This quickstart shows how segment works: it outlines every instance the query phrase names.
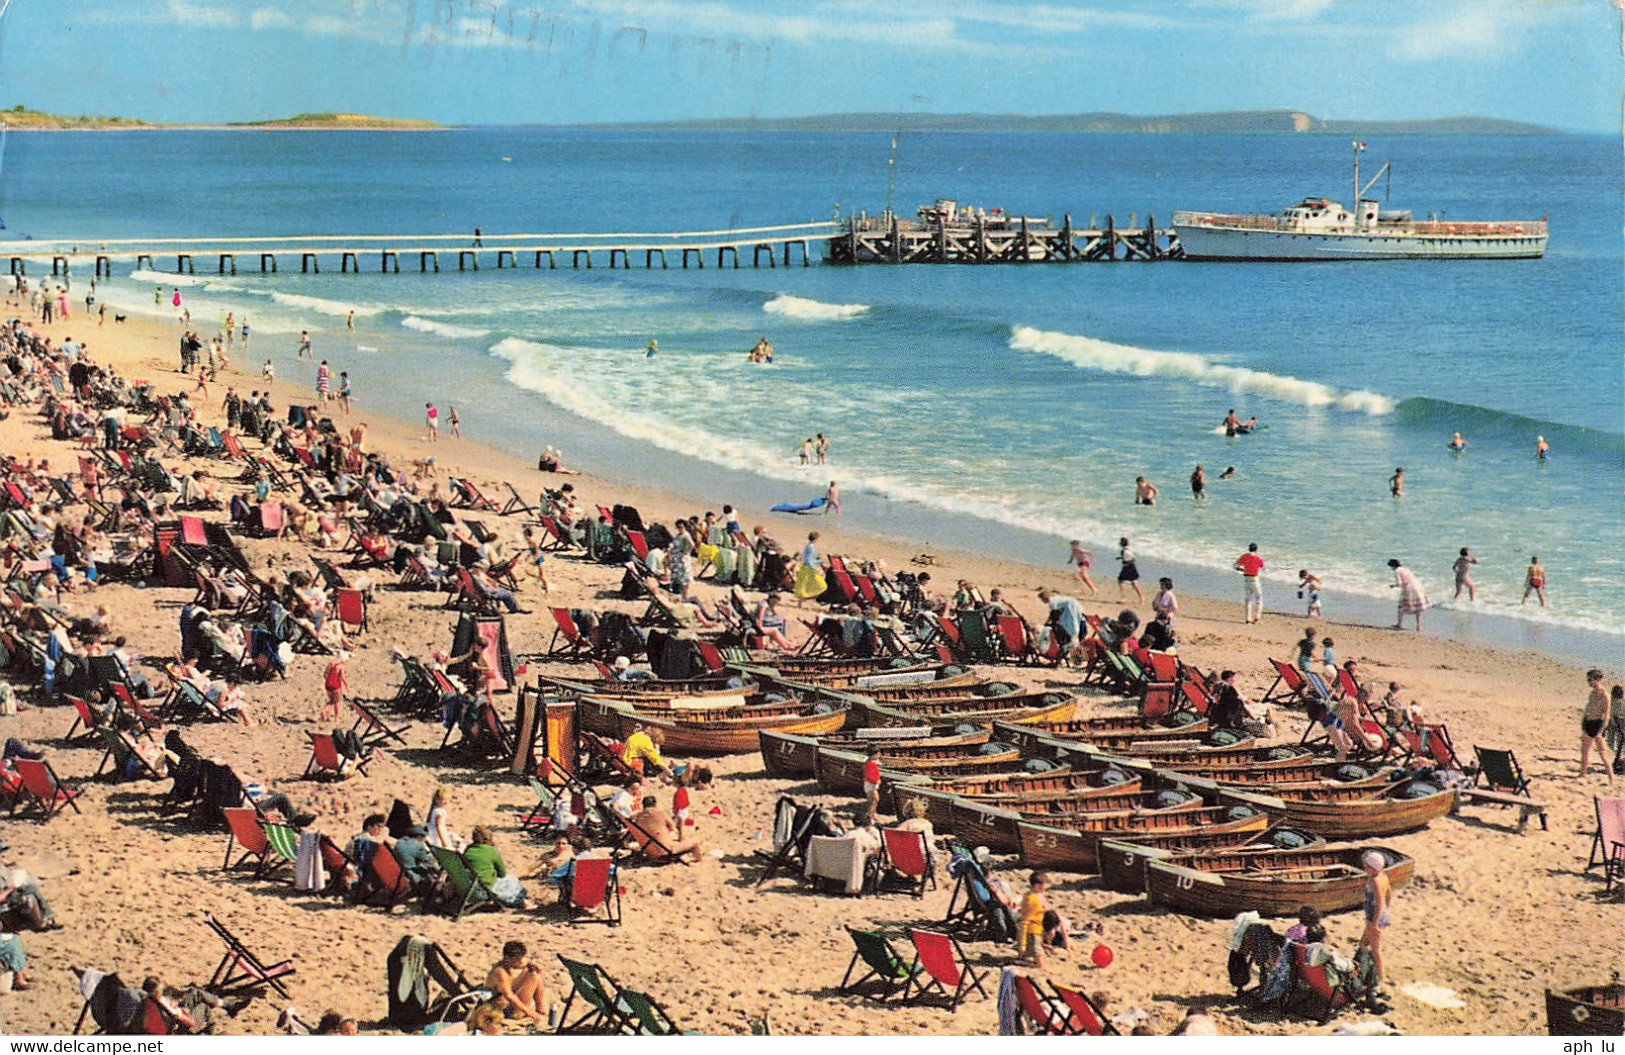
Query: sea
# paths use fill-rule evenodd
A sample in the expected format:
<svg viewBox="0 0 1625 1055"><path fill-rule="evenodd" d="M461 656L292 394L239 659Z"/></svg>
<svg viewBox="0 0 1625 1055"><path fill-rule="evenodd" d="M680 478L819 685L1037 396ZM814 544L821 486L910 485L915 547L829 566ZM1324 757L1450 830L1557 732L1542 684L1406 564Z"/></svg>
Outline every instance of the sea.
<svg viewBox="0 0 1625 1055"><path fill-rule="evenodd" d="M1116 540L1128 537L1148 581L1169 574L1181 591L1241 600L1232 562L1253 541L1267 560L1269 608L1299 612L1298 569L1324 579L1328 617L1391 624L1391 557L1414 569L1435 600L1425 631L1617 666L1625 659L1625 260L1621 142L1616 136L1550 135L1368 138L1364 172L1393 163L1371 191L1390 207L1456 220L1550 219L1550 247L1544 260L1307 263L1137 263L1006 266L820 266L741 268L573 269L474 271L419 275L414 257L387 276L363 256L364 274L299 274L296 256L268 276L247 256L224 278L202 257L195 275L121 269L96 292L114 311L174 319L173 288L206 335L230 312L251 322L250 367L273 359L279 378L314 380L315 363L294 358L299 331L310 330L317 358L350 373L359 408L421 421L424 403L456 404L466 434L527 458L552 444L569 466L694 497L698 509L810 501L838 480L846 526L898 536L924 549L957 546L1061 568L1074 537L1091 549L1104 596L1115 597ZM895 206L904 216L938 199L1073 223L1166 224L1176 209L1273 212L1310 195L1352 199L1352 143L1334 135L912 134L904 127L893 153L890 135L477 128L429 133L209 131L11 134L0 172L1 237L94 244L113 239L277 236L682 231L812 222ZM1477 558L1477 603L1453 600L1452 562L1463 545ZM1549 608L1522 602L1525 568L1535 555L1549 572ZM799 464L801 443L821 431L832 444L828 466ZM1226 439L1219 425L1230 409L1263 425L1254 435ZM772 366L749 365L745 353L764 336L778 353ZM1133 504L1138 475L1161 488L1155 507ZM1187 480L1199 463L1208 474L1208 499L1195 502ZM770 529L792 538L805 522L778 515ZM1405 496L1391 497L1387 479L1403 466ZM91 275L73 274L79 303Z"/></svg>

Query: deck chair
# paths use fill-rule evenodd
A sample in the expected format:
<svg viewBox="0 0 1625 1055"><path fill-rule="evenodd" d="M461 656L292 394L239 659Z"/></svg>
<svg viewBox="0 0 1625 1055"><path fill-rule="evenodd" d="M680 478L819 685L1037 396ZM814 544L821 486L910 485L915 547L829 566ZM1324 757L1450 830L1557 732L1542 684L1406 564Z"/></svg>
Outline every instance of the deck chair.
<svg viewBox="0 0 1625 1055"><path fill-rule="evenodd" d="M1605 892L1611 892L1616 880L1625 885L1625 797L1594 798L1597 825L1586 867L1586 872L1600 863L1604 868Z"/></svg>
<svg viewBox="0 0 1625 1055"><path fill-rule="evenodd" d="M1260 705L1275 704L1287 706L1312 699L1302 672L1289 664L1271 658L1270 662L1277 672L1277 678L1259 700Z"/></svg>
<svg viewBox="0 0 1625 1055"><path fill-rule="evenodd" d="M570 923L604 923L613 927L622 923L622 904L618 872L615 861L608 857L574 858L568 905L573 914Z"/></svg>
<svg viewBox="0 0 1625 1055"><path fill-rule="evenodd" d="M367 603L364 594L359 590L346 587L334 591L334 613L338 619L342 628L347 632L361 633L368 629Z"/></svg>
<svg viewBox="0 0 1625 1055"><path fill-rule="evenodd" d="M510 496L508 500L498 511L499 515L506 516L518 512L534 515L537 511L536 507L529 505L509 481L504 481L504 485Z"/></svg>
<svg viewBox="0 0 1625 1055"><path fill-rule="evenodd" d="M1529 780L1524 774L1512 750L1489 749L1473 745L1480 771L1475 775L1473 786L1477 788L1481 779L1489 789L1526 797L1530 796Z"/></svg>
<svg viewBox="0 0 1625 1055"><path fill-rule="evenodd" d="M483 907L498 908L500 904L488 886L476 875L464 856L457 851L442 847L430 846L428 848L445 874L450 894L444 903L454 920L469 912Z"/></svg>
<svg viewBox="0 0 1625 1055"><path fill-rule="evenodd" d="M638 1036L677 1036L683 1034L666 1011L647 994L622 987L619 994L621 1001L629 1011L630 1034Z"/></svg>
<svg viewBox="0 0 1625 1055"><path fill-rule="evenodd" d="M900 877L917 899L922 898L928 885L935 890L936 879L925 837L922 833L898 828L881 829L885 858L892 875Z"/></svg>
<svg viewBox="0 0 1625 1055"><path fill-rule="evenodd" d="M369 753L377 747L392 741L400 744L404 747L406 742L400 734L411 726L409 722L397 727L392 726L382 720L370 706L355 699L346 698L348 703L356 714L357 718L350 731L358 737L364 751Z"/></svg>
<svg viewBox="0 0 1625 1055"><path fill-rule="evenodd" d="M371 881L367 892L361 904L374 904L380 896L384 899L383 907L389 909L400 903L411 899L415 891L409 878L402 869L391 847L380 844L369 860L367 866L367 878Z"/></svg>
<svg viewBox="0 0 1625 1055"><path fill-rule="evenodd" d="M856 994L884 1002L893 995L904 993L919 970L918 964L912 965L898 956L888 940L880 934L847 926L847 930L856 948L839 988L841 994ZM854 979L853 975L861 964L865 969L865 973Z"/></svg>
<svg viewBox="0 0 1625 1055"><path fill-rule="evenodd" d="M758 888L781 872L800 876L805 864L805 850L807 836L817 812L817 807L803 805L791 796L780 796L775 806L772 850L758 850L756 855L765 859L765 869L754 885Z"/></svg>
<svg viewBox="0 0 1625 1055"><path fill-rule="evenodd" d="M1057 997L1044 993L1028 974L1014 973L1013 980L1019 1009L1036 1034L1049 1036L1068 1035L1068 1013Z"/></svg>
<svg viewBox="0 0 1625 1055"><path fill-rule="evenodd" d="M284 979L294 974L295 968L291 959L268 965L263 962L222 923L211 914L206 914L205 922L226 946L226 953L210 980L203 988L221 997L249 992L269 987L286 999L290 995L283 983Z"/></svg>
<svg viewBox="0 0 1625 1055"><path fill-rule="evenodd" d="M967 964L964 952L955 939L948 934L911 928L908 933L916 951L914 965L916 972L911 980L912 992L906 987L902 998L905 1003L921 1003L930 995L937 995L946 1001L949 1010L954 1010L973 988L986 999L988 994L982 983L989 972L975 970Z"/></svg>
<svg viewBox="0 0 1625 1055"><path fill-rule="evenodd" d="M550 828L557 801L557 792L535 777L526 777L530 788L537 797L537 804L520 815L518 820L522 829L528 831Z"/></svg>
<svg viewBox="0 0 1625 1055"><path fill-rule="evenodd" d="M165 779L136 749L136 745L127 731L104 727L99 730L104 746L104 754L94 775L97 779L107 770L109 763L113 764L113 777L116 782L126 779L129 761L133 759L138 763L141 773L146 779L158 781Z"/></svg>
<svg viewBox="0 0 1625 1055"><path fill-rule="evenodd" d="M575 545L567 531L554 517L545 514L539 517L543 530L539 543L542 549L548 552L572 549Z"/></svg>
<svg viewBox="0 0 1625 1055"><path fill-rule="evenodd" d="M565 967L571 980L571 989L562 1008L556 1032L562 1034L616 1035L626 1032L629 1027L630 1008L619 998L619 989L597 965L569 959L561 954L559 958ZM573 1022L569 1017L578 996L581 1001L580 1014Z"/></svg>
<svg viewBox="0 0 1625 1055"><path fill-rule="evenodd" d="M993 893L986 874L980 865L964 846L956 844L951 847L952 859L948 870L957 878L942 925L949 933L964 936L969 940L989 940L1001 943L1014 942L1020 931L1012 913Z"/></svg>
<svg viewBox="0 0 1625 1055"><path fill-rule="evenodd" d="M483 495L478 487L471 479L461 478L452 480L452 487L461 492L463 500L461 506L470 510L502 512L502 507L498 506L496 502Z"/></svg>
<svg viewBox="0 0 1625 1055"><path fill-rule="evenodd" d="M673 854L664 842L655 838L653 833L645 829L629 817L623 817L612 809L605 814L608 820L622 829L626 837L621 843L629 851L625 859L627 864L644 863L655 865L668 865L675 862L688 866L692 863L686 854Z"/></svg>
<svg viewBox="0 0 1625 1055"><path fill-rule="evenodd" d="M1049 985L1069 1015L1065 1032L1069 1035L1115 1036L1120 1034L1092 999L1080 990L1053 982Z"/></svg>
<svg viewBox="0 0 1625 1055"><path fill-rule="evenodd" d="M1446 726L1441 723L1434 724L1420 723L1411 730L1407 730L1405 734L1415 756L1420 759L1431 759L1438 768L1459 771L1468 771L1471 767L1463 764L1454 749L1453 742Z"/></svg>
<svg viewBox="0 0 1625 1055"><path fill-rule="evenodd" d="M285 863L292 868L297 862L300 837L299 831L290 825L272 822L262 822L265 837L271 852L265 859L273 861L273 870Z"/></svg>
<svg viewBox="0 0 1625 1055"><path fill-rule="evenodd" d="M314 775L331 775L335 777L344 777L344 757L340 754L333 735L309 733L313 753L303 774L303 779L310 779ZM355 770L366 776L366 767L372 760L371 751L364 751L362 757L355 760Z"/></svg>
<svg viewBox="0 0 1625 1055"><path fill-rule="evenodd" d="M431 1022L461 1020L477 1005L490 999L492 994L473 983L439 945L416 934L401 937L386 959L388 1010L386 1021L391 1027L414 1032ZM417 985L402 985L409 963L420 963L424 980Z"/></svg>
<svg viewBox="0 0 1625 1055"><path fill-rule="evenodd" d="M103 973L91 984L92 972L86 971L78 974L78 985L85 1002L73 1031L74 1036L81 1033L88 1017L96 1027L92 1032L96 1034L126 1034L130 1025L130 1018L121 1015L121 996L126 988L117 973Z"/></svg>
<svg viewBox="0 0 1625 1055"><path fill-rule="evenodd" d="M90 742L99 738L100 723L88 702L80 697L64 694L64 698L73 706L76 714L75 720L63 737L64 744L71 746L84 742Z"/></svg>
<svg viewBox="0 0 1625 1055"><path fill-rule="evenodd" d="M577 659L591 654L595 648L590 638L582 633L569 608L548 608L555 623L555 630L544 658L554 658Z"/></svg>
<svg viewBox="0 0 1625 1055"><path fill-rule="evenodd" d="M1315 1008L1315 1015L1323 1026L1340 1011L1354 1001L1347 987L1337 984L1326 962L1312 967L1309 962L1309 947L1299 942L1288 942L1287 949L1291 956L1295 981L1292 996L1310 1000Z"/></svg>
<svg viewBox="0 0 1625 1055"><path fill-rule="evenodd" d="M963 610L958 613L957 624L962 650L972 658L981 662L993 662L997 660L997 652L995 640L990 634L986 618L981 611L973 610Z"/></svg>
<svg viewBox="0 0 1625 1055"><path fill-rule="evenodd" d="M597 734L577 729L578 745L585 751L586 757L581 768L583 777L620 786L628 786L642 780L643 773L623 760L621 750Z"/></svg>
<svg viewBox="0 0 1625 1055"><path fill-rule="evenodd" d="M230 807L222 809L228 828L228 839L222 870L229 871L251 860L255 863L255 877L262 878L273 872L284 863L276 854L268 839L265 826L256 808L248 807ZM242 851L236 861L231 861L234 848Z"/></svg>
<svg viewBox="0 0 1625 1055"><path fill-rule="evenodd" d="M56 774L48 761L17 757L12 759L12 764L21 781L25 812L37 806L40 823L46 823L65 808L71 808L76 813L81 813L76 801L81 792L64 784Z"/></svg>

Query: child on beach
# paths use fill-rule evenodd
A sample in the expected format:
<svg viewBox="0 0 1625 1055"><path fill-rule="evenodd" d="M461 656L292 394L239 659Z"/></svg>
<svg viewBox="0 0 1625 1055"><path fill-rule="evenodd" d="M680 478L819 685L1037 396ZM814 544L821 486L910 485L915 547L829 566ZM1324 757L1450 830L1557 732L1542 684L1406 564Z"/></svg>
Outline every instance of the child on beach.
<svg viewBox="0 0 1625 1055"><path fill-rule="evenodd" d="M1118 578L1120 603L1125 599L1125 585L1133 588L1139 603L1144 603L1143 593L1138 585L1139 574L1136 555L1130 550L1128 537L1122 537L1119 541L1119 556L1120 567Z"/></svg>
<svg viewBox="0 0 1625 1055"><path fill-rule="evenodd" d="M1470 554L1470 547L1462 547L1456 560L1452 566L1455 578L1455 592L1453 600L1459 600L1463 590L1467 591L1470 603L1476 602L1476 589L1471 577L1471 568L1480 562Z"/></svg>
<svg viewBox="0 0 1625 1055"><path fill-rule="evenodd" d="M691 801L689 789L685 778L686 774L680 774L675 778L676 785L672 801L672 812L675 825L680 832L692 823L690 819Z"/></svg>
<svg viewBox="0 0 1625 1055"><path fill-rule="evenodd" d="M345 663L348 658L348 653L341 650L327 668L324 677L324 685L326 692L326 701L320 713L319 722L337 721L341 713L348 684Z"/></svg>
<svg viewBox="0 0 1625 1055"><path fill-rule="evenodd" d="M262 377L269 382L274 382L275 378L275 367L272 359L267 359L262 368Z"/></svg>
<svg viewBox="0 0 1625 1055"><path fill-rule="evenodd" d="M1080 540L1074 539L1070 543L1069 565L1075 565L1077 569L1073 576L1075 580L1083 583L1090 591L1094 595L1097 591L1088 573L1095 555L1083 547Z"/></svg>
<svg viewBox="0 0 1625 1055"><path fill-rule="evenodd" d="M870 748L864 769L863 782L864 792L870 815L874 816L878 813L879 799L879 791L881 780L881 768L879 762L879 748Z"/></svg>
<svg viewBox="0 0 1625 1055"><path fill-rule="evenodd" d="M1300 569L1298 595L1300 600L1307 598L1306 617L1318 617L1323 615L1321 598L1322 582L1318 576L1314 575L1305 569Z"/></svg>
<svg viewBox="0 0 1625 1055"><path fill-rule="evenodd" d="M1047 909L1044 897L1050 886L1050 875L1042 870L1036 870L1031 874L1029 892L1023 897L1020 908L1020 939L1021 961L1039 969L1043 968L1043 949L1045 942L1045 920Z"/></svg>

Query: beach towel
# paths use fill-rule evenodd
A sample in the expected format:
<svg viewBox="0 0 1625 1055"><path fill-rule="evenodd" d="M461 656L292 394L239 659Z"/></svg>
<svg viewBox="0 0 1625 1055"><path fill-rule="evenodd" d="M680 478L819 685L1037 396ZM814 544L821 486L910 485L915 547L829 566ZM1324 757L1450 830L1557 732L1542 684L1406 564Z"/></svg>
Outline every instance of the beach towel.
<svg viewBox="0 0 1625 1055"><path fill-rule="evenodd" d="M317 893L325 889L328 881L321 851L321 838L318 833L306 831L300 834L294 869L295 881L295 889L302 892Z"/></svg>
<svg viewBox="0 0 1625 1055"><path fill-rule="evenodd" d="M804 504L781 503L772 507L769 511L786 513L805 514L822 508L828 500L824 497L820 497Z"/></svg>
<svg viewBox="0 0 1625 1055"><path fill-rule="evenodd" d="M849 837L812 836L807 847L804 874L809 878L827 878L842 884L844 892L848 894L860 893L863 887L864 871L864 855L860 852L857 840Z"/></svg>
<svg viewBox="0 0 1625 1055"><path fill-rule="evenodd" d="M1022 1036L1025 1032L1021 1018L1021 1011L1016 989L1017 969L1009 967L1002 969L997 1005L1000 1036Z"/></svg>
<svg viewBox="0 0 1625 1055"><path fill-rule="evenodd" d="M815 566L802 564L796 574L793 592L796 597L801 600L809 600L820 596L827 590L827 583L820 569Z"/></svg>

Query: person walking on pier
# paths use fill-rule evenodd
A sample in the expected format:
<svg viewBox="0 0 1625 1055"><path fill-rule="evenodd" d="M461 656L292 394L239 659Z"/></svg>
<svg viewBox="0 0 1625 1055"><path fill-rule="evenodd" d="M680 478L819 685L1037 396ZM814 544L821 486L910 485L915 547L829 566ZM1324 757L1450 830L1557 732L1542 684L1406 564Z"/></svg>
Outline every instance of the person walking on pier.
<svg viewBox="0 0 1625 1055"><path fill-rule="evenodd" d="M473 248L481 248L483 244L482 237L482 232L480 226L475 226L473 236Z"/></svg>

